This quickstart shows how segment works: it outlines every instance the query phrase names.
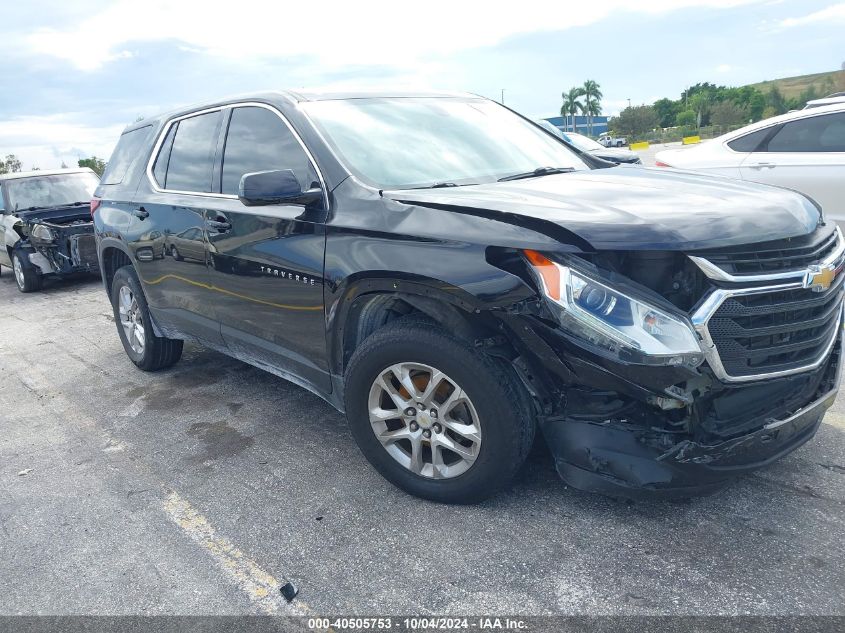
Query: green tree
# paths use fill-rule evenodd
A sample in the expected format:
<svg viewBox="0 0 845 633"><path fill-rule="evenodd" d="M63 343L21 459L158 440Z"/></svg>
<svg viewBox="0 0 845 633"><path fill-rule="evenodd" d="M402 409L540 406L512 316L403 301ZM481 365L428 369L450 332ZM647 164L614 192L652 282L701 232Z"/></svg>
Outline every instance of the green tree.
<svg viewBox="0 0 845 633"><path fill-rule="evenodd" d="M592 122L593 116L600 114L602 110L600 101L603 96L600 89L600 85L593 80L588 80L584 82L583 89L585 98L584 105L584 109L588 118L588 126L589 134L592 135Z"/></svg>
<svg viewBox="0 0 845 633"><path fill-rule="evenodd" d="M640 138L653 130L659 126L659 119L656 110L651 106L642 105L644 106L633 106L623 109L618 116L614 117L610 122L610 127L616 132L629 137Z"/></svg>
<svg viewBox="0 0 845 633"><path fill-rule="evenodd" d="M575 132L575 118L578 113L584 113L584 104L579 100L584 94L583 88L578 87L573 87L567 92L562 93L563 103L561 107L561 116L566 117L568 115L572 117L572 131Z"/></svg>
<svg viewBox="0 0 845 633"><path fill-rule="evenodd" d="M78 167L87 167L93 170L97 175L101 177L106 167L106 162L103 160L93 155L91 158L82 159L78 160Z"/></svg>
<svg viewBox="0 0 845 633"><path fill-rule="evenodd" d="M772 86L766 98L766 104L773 109L776 114L782 114L788 111L788 105L786 100L783 95L777 87L778 86Z"/></svg>
<svg viewBox="0 0 845 633"><path fill-rule="evenodd" d="M695 127L697 120L697 115L695 111L691 110L685 110L678 113L675 120L675 125L682 127Z"/></svg>
<svg viewBox="0 0 845 633"><path fill-rule="evenodd" d="M743 123L747 123L749 118L749 113L746 107L738 105L732 101L727 100L713 104L710 109L710 123L713 125L731 125Z"/></svg>
<svg viewBox="0 0 845 633"><path fill-rule="evenodd" d="M8 154L5 159L0 159L0 174L20 172L22 168L22 162L13 154Z"/></svg>
<svg viewBox="0 0 845 633"><path fill-rule="evenodd" d="M665 98L663 98L656 101L653 105L653 107L658 117L659 125L662 127L669 127L673 125L678 111L680 107L680 102Z"/></svg>

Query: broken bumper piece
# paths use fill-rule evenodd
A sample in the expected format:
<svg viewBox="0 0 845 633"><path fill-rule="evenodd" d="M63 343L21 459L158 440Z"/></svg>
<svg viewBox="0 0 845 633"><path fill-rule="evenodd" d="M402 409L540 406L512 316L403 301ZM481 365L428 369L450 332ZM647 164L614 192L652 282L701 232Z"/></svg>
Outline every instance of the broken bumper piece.
<svg viewBox="0 0 845 633"><path fill-rule="evenodd" d="M582 422L570 420L546 420L542 428L554 455L557 471L566 483L578 489L629 498L654 497L690 497L714 492L737 476L765 466L792 451L813 437L825 412L833 403L837 391L831 391L787 419L773 422L758 431L713 445L705 445L684 439L665 450L666 435L620 424Z"/></svg>
<svg viewBox="0 0 845 633"><path fill-rule="evenodd" d="M684 498L712 493L739 476L766 466L796 449L814 436L824 415L836 398L843 370L843 334L823 367L808 380L817 387L814 395L808 395L806 402L785 413L767 420L754 430L728 439L709 442L698 441L688 433L665 430L658 424L631 424L623 420L589 421L566 415L541 419L541 428L554 457L557 471L566 483L578 489L624 498Z"/></svg>

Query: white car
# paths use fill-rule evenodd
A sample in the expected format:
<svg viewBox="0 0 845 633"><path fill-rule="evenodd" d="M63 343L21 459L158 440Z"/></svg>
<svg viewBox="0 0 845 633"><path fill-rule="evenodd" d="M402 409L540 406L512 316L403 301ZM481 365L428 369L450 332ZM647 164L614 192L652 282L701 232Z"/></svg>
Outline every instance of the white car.
<svg viewBox="0 0 845 633"><path fill-rule="evenodd" d="M656 166L670 167L720 175L793 189L805 194L817 202L826 214L835 219L845 219L845 104L836 104L792 112L759 122L690 148L663 151L656 154Z"/></svg>

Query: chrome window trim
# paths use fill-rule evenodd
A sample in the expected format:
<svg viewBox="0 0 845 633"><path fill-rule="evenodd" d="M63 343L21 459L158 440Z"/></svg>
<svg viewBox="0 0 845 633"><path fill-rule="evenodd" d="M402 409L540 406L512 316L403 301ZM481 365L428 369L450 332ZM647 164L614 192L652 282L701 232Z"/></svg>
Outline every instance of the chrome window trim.
<svg viewBox="0 0 845 633"><path fill-rule="evenodd" d="M740 275L734 275L725 271L705 258L691 255L687 256L701 269L708 278L718 281L732 283L752 283L778 281L795 279L796 280L803 280L810 271L809 267L788 271L766 274ZM834 251L823 260L814 265L826 266L836 263L845 253L845 241L841 229L837 225L836 230L838 244Z"/></svg>
<svg viewBox="0 0 845 633"><path fill-rule="evenodd" d="M230 194L176 190L163 188L159 186L153 175L153 167L163 143L171 127L176 123L182 120L205 114L243 107L258 107L266 109L276 114L286 126L302 148L315 171L318 176L321 186L325 208L329 208L328 192L323 174L312 154L297 131L293 127L283 113L275 107L269 104L258 102L235 102L196 111L169 119L163 127L160 132L147 165L146 173L149 184L156 193L162 193L239 200L238 196Z"/></svg>
<svg viewBox="0 0 845 633"><path fill-rule="evenodd" d="M833 348L843 326L843 316L845 316L845 301L840 304L839 323L834 332L823 353L812 363L792 369L742 376L733 376L728 374L723 365L717 348L709 332L708 323L711 318L726 300L732 297L775 292L796 289L805 289L803 282L798 282L761 287L726 289L714 289L691 316L693 327L701 339L701 347L708 364L719 379L727 383L738 383L783 377L817 369L826 361Z"/></svg>

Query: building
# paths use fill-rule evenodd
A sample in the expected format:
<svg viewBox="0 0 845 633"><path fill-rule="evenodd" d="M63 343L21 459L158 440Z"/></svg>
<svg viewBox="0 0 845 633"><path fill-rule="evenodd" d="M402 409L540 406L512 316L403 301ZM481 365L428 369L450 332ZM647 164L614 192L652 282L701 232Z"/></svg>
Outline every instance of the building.
<svg viewBox="0 0 845 633"><path fill-rule="evenodd" d="M597 137L608 132L608 116L594 116L592 119L592 136ZM550 117L545 119L563 131L572 131L572 116L563 117L562 116ZM575 118L575 127L574 131L581 134L589 135L589 125L587 116L577 115Z"/></svg>

